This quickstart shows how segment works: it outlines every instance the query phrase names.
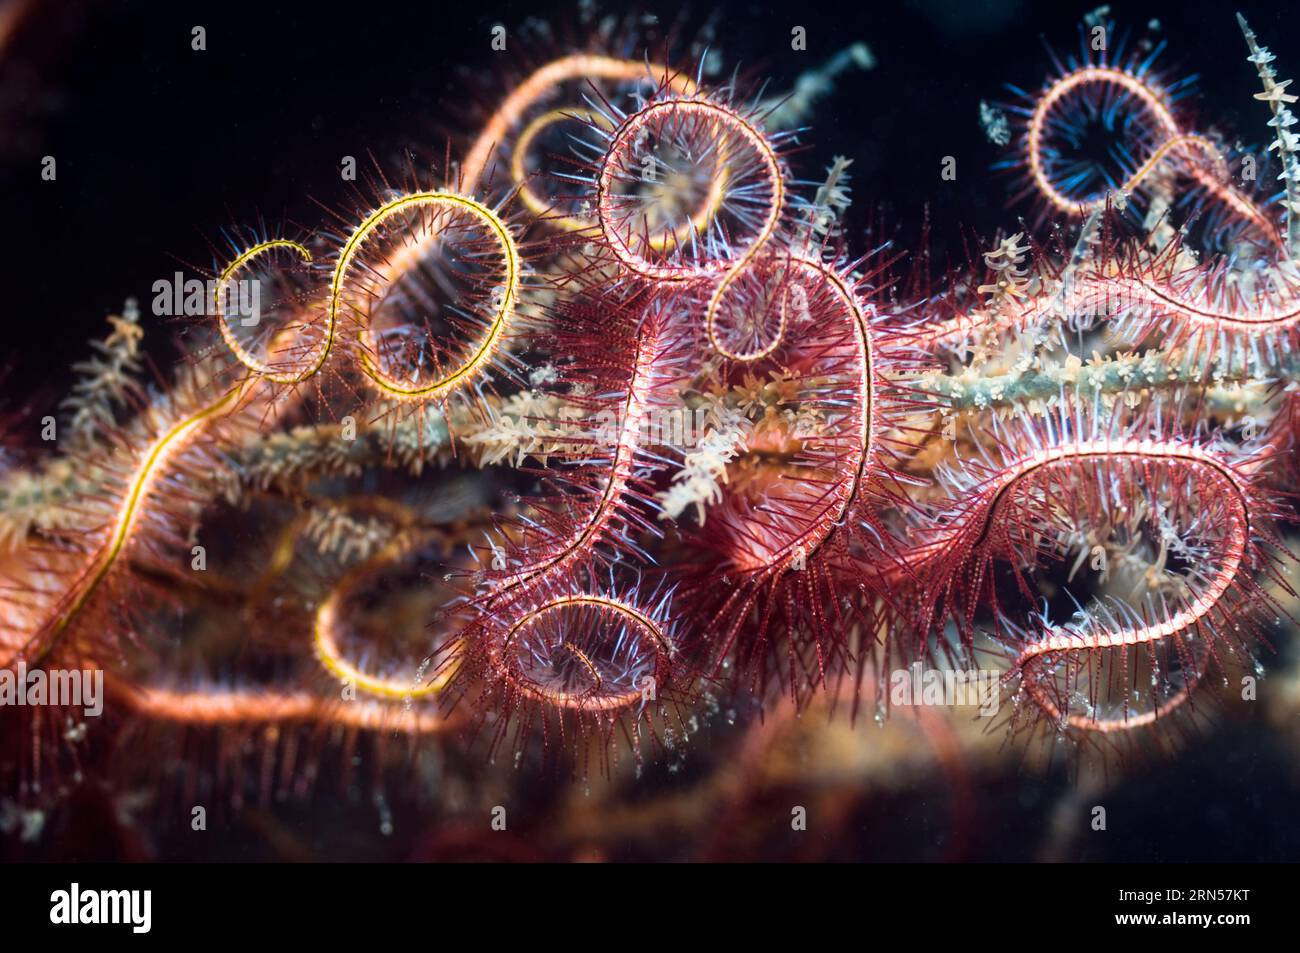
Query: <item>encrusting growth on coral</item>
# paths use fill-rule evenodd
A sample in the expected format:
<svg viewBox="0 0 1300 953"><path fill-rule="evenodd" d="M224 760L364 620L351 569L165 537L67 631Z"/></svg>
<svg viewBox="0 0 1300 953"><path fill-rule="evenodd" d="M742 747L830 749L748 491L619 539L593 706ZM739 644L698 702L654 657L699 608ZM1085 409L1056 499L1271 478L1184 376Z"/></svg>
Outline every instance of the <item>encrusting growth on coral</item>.
<svg viewBox="0 0 1300 953"><path fill-rule="evenodd" d="M858 45L801 79L790 98L765 98L696 61L694 71L591 51L568 53L518 78L439 182L377 168L318 236L251 239L212 269L221 295L258 281L266 322L243 324L214 300L170 380L145 380L139 310L129 305L77 373L54 444L29 451L15 435L0 478L0 551L5 619L0 665L103 667L122 718L186 732L265 729L271 766L339 741L384 753L392 735L554 758L579 774L658 756L694 734L702 710L807 706L816 696L884 710L888 673L916 664L996 669L1012 729L1106 746L1142 742L1191 714L1230 670L1251 665L1283 612L1300 358L1300 137L1272 56L1240 21L1272 115L1283 215L1235 178L1220 141L1194 131L1177 101L1189 88L1121 49L1069 59L1035 97L979 110L991 141L1016 152L1004 165L1041 214L991 238L941 285L908 275L903 253L886 245L860 257L850 222L849 158L835 157L816 188L796 178L798 123L844 69L875 65ZM5 728L21 752L4 774L18 801L39 801L51 778L87 770L93 758L69 711L58 709ZM1074 154L1078 129L1093 120L1124 141L1120 169Z"/></svg>
<svg viewBox="0 0 1300 953"><path fill-rule="evenodd" d="M1237 19L1250 51L1249 61L1256 66L1264 89L1262 93L1255 94L1255 98L1268 104L1274 116L1268 123L1275 129L1276 139L1269 147L1269 151L1277 151L1282 167L1277 179L1284 181L1285 198L1282 203L1287 227L1287 245L1292 262L1300 261L1300 147L1300 136L1288 130L1297 121L1288 105L1297 102L1298 96L1285 92L1292 80L1278 81L1272 63L1276 57L1266 48L1259 45L1255 35L1242 15L1238 14Z"/></svg>

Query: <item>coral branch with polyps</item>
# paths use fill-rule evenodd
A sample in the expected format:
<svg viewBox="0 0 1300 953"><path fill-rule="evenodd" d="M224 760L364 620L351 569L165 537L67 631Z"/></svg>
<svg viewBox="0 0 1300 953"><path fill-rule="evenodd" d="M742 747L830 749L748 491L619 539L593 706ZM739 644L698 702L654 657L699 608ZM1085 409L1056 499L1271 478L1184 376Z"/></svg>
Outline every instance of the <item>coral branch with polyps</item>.
<svg viewBox="0 0 1300 953"><path fill-rule="evenodd" d="M1021 104L1018 155L1005 163L1056 230L1004 233L942 287L917 288L895 249L857 250L847 225L850 161L837 158L820 188L794 178L798 134L778 128L798 109L696 71L593 52L568 53L521 78L437 184L408 171L396 188L381 170L320 235L251 238L214 266L215 292L172 380L141 381L138 315L120 316L64 405L72 414L49 456L14 449L0 478L5 620L0 665L107 668L117 718L197 732L264 724L281 745L389 734L542 753L579 771L673 746L720 697L766 706L881 691L893 664L996 660L1015 729L1041 726L1082 741L1157 734L1208 691L1206 674L1249 664L1281 610L1270 593L1287 590L1283 481L1293 462L1300 312L1294 120L1267 51L1241 21L1270 109L1286 193L1282 215L1239 180L1219 138L1192 129L1176 102L1189 91L1143 60L1087 53ZM21 798L38 799L51 776L87 768L86 736L44 716L4 728L22 754L3 768ZM1089 123L1116 137L1116 167L1075 150ZM241 282L264 288L261 323L230 307ZM849 61L842 57L800 89L822 89Z"/></svg>

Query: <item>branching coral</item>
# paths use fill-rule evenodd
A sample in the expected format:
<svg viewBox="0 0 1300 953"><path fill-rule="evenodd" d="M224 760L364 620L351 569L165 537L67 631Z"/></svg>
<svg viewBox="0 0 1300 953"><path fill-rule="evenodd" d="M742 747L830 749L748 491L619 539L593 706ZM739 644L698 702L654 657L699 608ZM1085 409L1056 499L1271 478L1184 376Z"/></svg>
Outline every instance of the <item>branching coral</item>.
<svg viewBox="0 0 1300 953"><path fill-rule="evenodd" d="M1300 301L1297 151L1286 87L1243 20L1250 60L1260 71L1286 190L1283 215L1233 180L1219 138L1193 131L1152 61L1086 55L1018 106L1020 187L1068 228L1002 234L946 285L917 292L891 249L856 256L847 220L849 160L837 157L820 184L794 179L794 123L834 74L867 54L841 55L784 103L671 66L589 52L567 54L522 77L436 184L407 169L396 187L381 170L320 235L250 238L212 268L214 293L172 380L144 383L139 348L146 326L129 310L79 372L52 455L17 455L0 477L0 535L7 581L0 663L107 669L116 717L193 732L274 725L274 750L360 736L454 737L545 753L583 773L625 746L639 760L690 735L694 709L726 699L803 706L821 692L857 705L899 665L996 664L1014 726L1107 741L1159 731L1205 692L1206 674L1249 663L1277 608L1267 586L1288 590L1281 481L1292 462ZM90 744L62 708L6 730L18 753L3 765L21 797L37 799L51 776L87 767ZM1122 138L1118 170L1072 154L1072 141L1089 121ZM240 311L244 286L260 289L260 313Z"/></svg>

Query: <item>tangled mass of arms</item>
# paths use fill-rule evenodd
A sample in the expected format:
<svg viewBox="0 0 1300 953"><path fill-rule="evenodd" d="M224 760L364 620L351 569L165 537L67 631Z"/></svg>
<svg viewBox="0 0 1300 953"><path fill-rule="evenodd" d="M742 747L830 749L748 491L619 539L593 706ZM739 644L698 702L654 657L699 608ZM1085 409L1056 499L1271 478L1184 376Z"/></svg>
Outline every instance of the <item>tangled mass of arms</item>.
<svg viewBox="0 0 1300 953"><path fill-rule="evenodd" d="M430 734L551 755L579 771L681 742L699 708L831 695L888 713L888 673L913 665L997 668L1009 728L1107 745L1167 732L1255 662L1290 593L1284 488L1294 477L1300 300L1300 149L1288 86L1242 20L1273 134L1266 150L1246 152L1187 124L1181 104L1190 88L1161 74L1151 44L1130 55L1085 31L1082 57L1064 61L1040 91L988 111L990 136L1013 154L1004 167L1039 213L1035 224L998 239L934 288L887 244L858 257L845 224L850 163L836 159L821 184L796 179L793 152L806 102L748 93L715 71L583 51L546 62L521 78L437 182L376 171L317 234L236 233L206 279L204 316L186 330L183 359L166 380L145 381L138 310L115 316L42 446L27 439L31 418L11 419L0 481L1 666L105 672L108 713L94 724L60 706L3 711L8 791L37 799L52 779L89 770L143 725L274 740L287 773L322 746L416 742ZM1113 137L1107 165L1080 149L1098 127Z"/></svg>

